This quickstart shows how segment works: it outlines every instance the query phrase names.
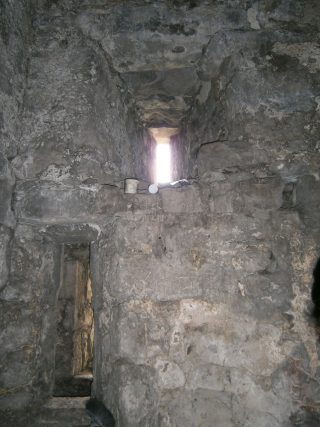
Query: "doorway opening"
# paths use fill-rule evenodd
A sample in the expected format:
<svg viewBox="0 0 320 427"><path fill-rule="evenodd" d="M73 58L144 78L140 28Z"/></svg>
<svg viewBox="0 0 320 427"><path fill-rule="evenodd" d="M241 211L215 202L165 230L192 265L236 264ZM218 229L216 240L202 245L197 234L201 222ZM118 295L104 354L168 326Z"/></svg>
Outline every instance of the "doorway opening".
<svg viewBox="0 0 320 427"><path fill-rule="evenodd" d="M58 397L71 397L90 396L91 392L93 358L94 326L92 290L90 267L90 244L64 244L63 249L63 259L60 288L57 306L57 333L55 351L55 370L53 395Z"/></svg>

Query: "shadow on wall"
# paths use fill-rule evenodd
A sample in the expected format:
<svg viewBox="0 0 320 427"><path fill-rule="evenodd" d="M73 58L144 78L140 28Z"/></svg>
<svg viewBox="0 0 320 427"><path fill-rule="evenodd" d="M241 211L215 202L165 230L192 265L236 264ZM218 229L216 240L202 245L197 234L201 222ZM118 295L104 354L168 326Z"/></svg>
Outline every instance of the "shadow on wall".
<svg viewBox="0 0 320 427"><path fill-rule="evenodd" d="M91 427L115 427L115 420L113 416L109 410L104 406L102 402L99 401L95 398L91 398L86 404L86 409L91 419Z"/></svg>
<svg viewBox="0 0 320 427"><path fill-rule="evenodd" d="M312 300L314 304L313 315L316 320L318 325L320 326L320 258L319 258L314 269L313 274L314 282L313 282L311 294Z"/></svg>

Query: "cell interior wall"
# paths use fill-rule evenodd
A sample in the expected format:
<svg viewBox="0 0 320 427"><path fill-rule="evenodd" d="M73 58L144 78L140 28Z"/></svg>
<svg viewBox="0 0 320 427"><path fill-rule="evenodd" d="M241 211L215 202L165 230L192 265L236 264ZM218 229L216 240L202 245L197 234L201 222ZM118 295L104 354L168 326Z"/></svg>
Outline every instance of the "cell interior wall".
<svg viewBox="0 0 320 427"><path fill-rule="evenodd" d="M311 296L319 294L320 222L320 167L319 138L320 92L319 5L317 1L236 1L220 2L190 1L22 1L0 2L0 320L0 412L7 426L90 426L84 403L93 395L111 411L118 427L255 427L318 426L320 421L319 394L319 329ZM167 186L155 194L148 193L152 149L147 134L150 127L179 128L179 134L172 138L174 180L186 180L185 185ZM139 179L137 194L127 194L122 190L126 178Z"/></svg>

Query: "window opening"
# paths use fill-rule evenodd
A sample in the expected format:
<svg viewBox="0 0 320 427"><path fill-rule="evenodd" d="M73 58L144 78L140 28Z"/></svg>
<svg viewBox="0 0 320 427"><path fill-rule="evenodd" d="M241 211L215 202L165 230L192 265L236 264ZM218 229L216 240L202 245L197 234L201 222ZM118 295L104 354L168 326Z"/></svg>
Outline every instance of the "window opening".
<svg viewBox="0 0 320 427"><path fill-rule="evenodd" d="M165 140L163 141L157 141L156 148L156 183L167 183L172 180L171 169L171 152L170 141Z"/></svg>
<svg viewBox="0 0 320 427"><path fill-rule="evenodd" d="M88 244L80 244L76 245L64 245L64 250L62 272L62 280L58 297L57 312L57 339L55 349L55 373L54 396L89 396L91 391L93 356L94 326L92 298L92 287L90 269L90 248Z"/></svg>
<svg viewBox="0 0 320 427"><path fill-rule="evenodd" d="M149 128L149 132L155 143L155 147L154 176L154 182L157 184L161 184L170 183L172 180L172 172L173 168L172 161L172 156L171 137L178 133L178 129L174 128L169 128L164 127L160 128Z"/></svg>

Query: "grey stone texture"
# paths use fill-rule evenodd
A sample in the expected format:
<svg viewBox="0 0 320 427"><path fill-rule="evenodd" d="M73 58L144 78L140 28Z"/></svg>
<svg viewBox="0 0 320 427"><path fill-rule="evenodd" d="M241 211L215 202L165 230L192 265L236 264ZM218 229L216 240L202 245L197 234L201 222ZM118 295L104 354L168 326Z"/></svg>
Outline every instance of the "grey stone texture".
<svg viewBox="0 0 320 427"><path fill-rule="evenodd" d="M10 158L14 157L17 153L22 130L21 121L21 115L23 107L23 101L26 84L28 53L30 38L31 4L30 0L12 1L6 1L2 0L0 3L0 47L1 51L0 74L0 153Z"/></svg>
<svg viewBox="0 0 320 427"><path fill-rule="evenodd" d="M6 426L89 426L82 401L53 400L59 290L63 265L62 245L89 244L95 330L92 393L111 410L119 427L311 427L320 425L319 353L319 330L311 315L312 272L320 254L320 73L319 46L320 8L318 0L230 1L135 0L131 2L96 0L17 1L0 2L1 69L0 80L0 305L0 412ZM191 184L181 188L164 188L155 196L144 191L150 176L150 149L144 128L163 125L180 127L175 156L180 177L189 179ZM123 194L123 179L133 177L141 179L139 194Z"/></svg>
<svg viewBox="0 0 320 427"><path fill-rule="evenodd" d="M15 182L15 178L10 163L7 159L5 155L0 152L0 181L1 185L0 190L1 203L0 210L0 224L12 229L15 225L15 219L12 210L12 195Z"/></svg>

